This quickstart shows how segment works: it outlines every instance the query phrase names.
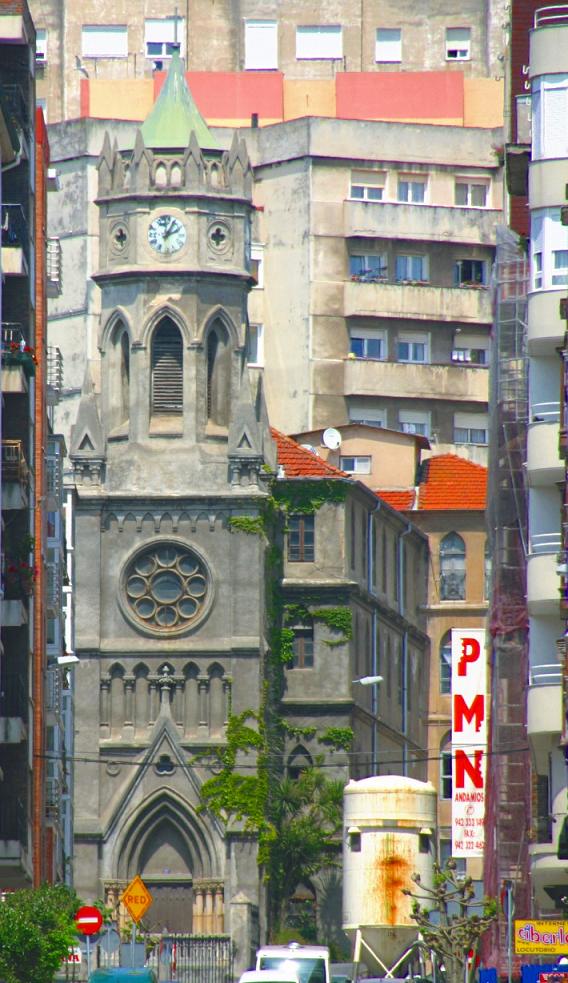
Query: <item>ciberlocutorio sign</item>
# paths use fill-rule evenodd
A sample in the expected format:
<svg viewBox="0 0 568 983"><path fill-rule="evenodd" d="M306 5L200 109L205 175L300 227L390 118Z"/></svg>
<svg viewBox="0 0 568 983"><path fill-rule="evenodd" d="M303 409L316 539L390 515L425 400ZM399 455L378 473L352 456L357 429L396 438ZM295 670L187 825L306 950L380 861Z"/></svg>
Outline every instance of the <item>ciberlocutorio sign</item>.
<svg viewBox="0 0 568 983"><path fill-rule="evenodd" d="M515 919L514 926L514 943L515 953L520 954L551 955L568 953L568 921L538 920Z"/></svg>

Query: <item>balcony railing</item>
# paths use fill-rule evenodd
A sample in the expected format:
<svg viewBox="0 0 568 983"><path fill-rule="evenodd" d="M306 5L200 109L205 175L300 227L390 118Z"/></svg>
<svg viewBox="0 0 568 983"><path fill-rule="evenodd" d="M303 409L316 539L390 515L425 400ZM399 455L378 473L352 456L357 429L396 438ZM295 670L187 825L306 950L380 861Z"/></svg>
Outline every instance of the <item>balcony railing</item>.
<svg viewBox="0 0 568 983"><path fill-rule="evenodd" d="M529 682L531 686L539 686L560 685L562 681L562 669L558 662L545 664L537 666L531 667L529 674Z"/></svg>
<svg viewBox="0 0 568 983"><path fill-rule="evenodd" d="M465 599L465 572L461 573L442 573L440 577L440 600L460 601Z"/></svg>
<svg viewBox="0 0 568 983"><path fill-rule="evenodd" d="M59 238L55 237L49 237L46 242L46 261L47 295L50 297L59 297L62 291L62 278L61 245Z"/></svg>
<svg viewBox="0 0 568 983"><path fill-rule="evenodd" d="M2 440L2 478L6 481L13 481L23 485L27 485L29 478L29 468L25 458L22 441L18 440Z"/></svg>
<svg viewBox="0 0 568 983"><path fill-rule="evenodd" d="M46 815L51 817L59 815L59 813L61 798L61 785L59 779L51 777L46 778Z"/></svg>
<svg viewBox="0 0 568 983"><path fill-rule="evenodd" d="M558 401L550 402L533 403L531 408L532 422L558 423L560 420L560 405Z"/></svg>
<svg viewBox="0 0 568 983"><path fill-rule="evenodd" d="M540 555L545 554L558 553L561 548L561 537L560 532L552 532L548 533L533 534L530 539L530 552L534 555L538 554Z"/></svg>
<svg viewBox="0 0 568 983"><path fill-rule="evenodd" d="M15 345L19 348L27 344L23 329L23 325L19 322L2 322L1 335L2 349L11 350Z"/></svg>
<svg viewBox="0 0 568 983"><path fill-rule="evenodd" d="M46 710L59 714L61 707L61 671L58 667L48 668L46 675Z"/></svg>
<svg viewBox="0 0 568 983"><path fill-rule="evenodd" d="M568 25L568 5L559 5L553 6L547 6L536 10L534 14L534 28L538 28L546 26L553 26Z"/></svg>
<svg viewBox="0 0 568 983"><path fill-rule="evenodd" d="M47 385L50 392L48 395L55 398L50 399L50 402L56 402L63 387L63 357L60 349L55 346L48 346L47 351Z"/></svg>
<svg viewBox="0 0 568 983"><path fill-rule="evenodd" d="M27 847L27 815L24 801L18 798L12 799L4 795L0 799L0 840L7 840L18 841L23 847Z"/></svg>

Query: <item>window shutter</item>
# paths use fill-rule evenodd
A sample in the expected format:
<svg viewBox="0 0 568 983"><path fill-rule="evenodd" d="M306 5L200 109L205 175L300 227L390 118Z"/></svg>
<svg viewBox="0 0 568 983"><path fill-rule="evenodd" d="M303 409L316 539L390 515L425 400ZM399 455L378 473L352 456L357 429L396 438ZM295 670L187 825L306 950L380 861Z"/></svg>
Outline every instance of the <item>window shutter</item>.
<svg viewBox="0 0 568 983"><path fill-rule="evenodd" d="M254 21L245 21L245 70L265 70L276 69L278 65L277 34L277 21L264 20Z"/></svg>
<svg viewBox="0 0 568 983"><path fill-rule="evenodd" d="M167 324L159 327L154 336L152 347L152 413L181 414L183 406L183 351L182 340L178 329L172 324Z"/></svg>

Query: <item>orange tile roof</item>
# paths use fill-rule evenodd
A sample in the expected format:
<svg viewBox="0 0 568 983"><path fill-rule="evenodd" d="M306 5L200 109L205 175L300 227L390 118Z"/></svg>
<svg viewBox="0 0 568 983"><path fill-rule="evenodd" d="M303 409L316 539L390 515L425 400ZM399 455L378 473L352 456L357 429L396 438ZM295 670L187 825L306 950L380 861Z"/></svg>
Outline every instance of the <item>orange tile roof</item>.
<svg viewBox="0 0 568 983"><path fill-rule="evenodd" d="M316 477L341 478L350 477L346 473L329 464L316 454L307 450L290 437L271 427L271 434L276 444L277 450L277 463L283 466L287 478L302 477Z"/></svg>
<svg viewBox="0 0 568 983"><path fill-rule="evenodd" d="M394 509L398 511L411 511L414 500L414 490L390 491L385 491L381 490L376 494L385 502Z"/></svg>
<svg viewBox="0 0 568 983"><path fill-rule="evenodd" d="M417 498L417 511L438 510L484 510L486 506L487 478L487 468L455 455L446 454L432 457L424 461L425 480L420 483ZM377 491L378 496L398 511L412 511L416 509L414 490L406 491Z"/></svg>

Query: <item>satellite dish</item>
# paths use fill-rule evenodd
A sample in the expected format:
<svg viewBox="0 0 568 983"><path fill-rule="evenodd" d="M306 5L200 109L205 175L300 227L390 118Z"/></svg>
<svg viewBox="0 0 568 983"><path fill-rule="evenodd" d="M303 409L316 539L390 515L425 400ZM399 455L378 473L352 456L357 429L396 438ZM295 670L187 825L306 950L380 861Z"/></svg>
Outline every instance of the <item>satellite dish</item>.
<svg viewBox="0 0 568 983"><path fill-rule="evenodd" d="M305 443L307 444L301 444L300 446L305 450L311 452L311 453L316 454L316 449L313 445L309 444Z"/></svg>
<svg viewBox="0 0 568 983"><path fill-rule="evenodd" d="M324 445L330 450L338 450L342 442L341 434L337 429L330 427L323 432L322 439Z"/></svg>

